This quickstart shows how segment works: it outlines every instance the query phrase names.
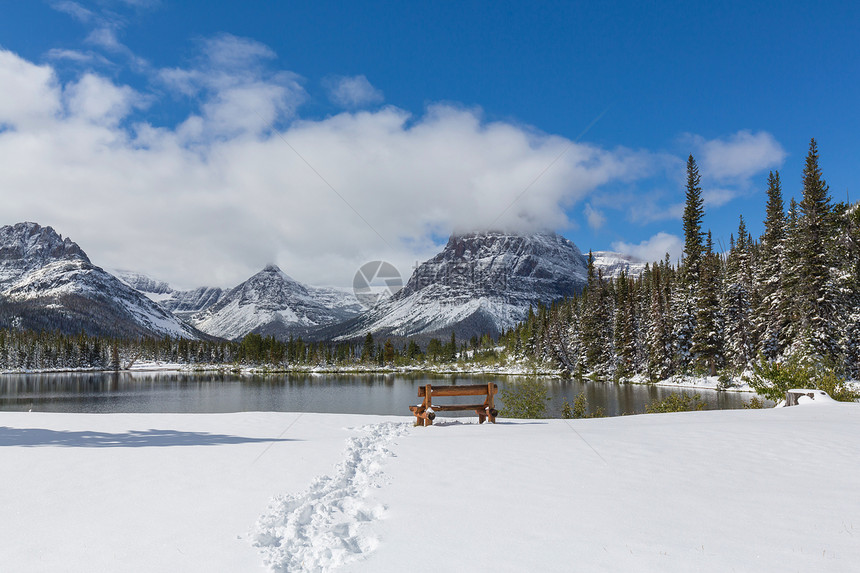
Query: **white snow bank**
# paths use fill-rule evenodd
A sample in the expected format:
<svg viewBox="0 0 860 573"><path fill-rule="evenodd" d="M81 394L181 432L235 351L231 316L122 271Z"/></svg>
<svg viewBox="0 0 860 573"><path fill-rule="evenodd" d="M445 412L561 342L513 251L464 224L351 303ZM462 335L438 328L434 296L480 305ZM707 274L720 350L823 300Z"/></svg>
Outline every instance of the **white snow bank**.
<svg viewBox="0 0 860 573"><path fill-rule="evenodd" d="M284 413L88 415L0 412L0 508L0 559L3 571L263 571L265 558L275 571L345 571L358 572L472 570L517 571L853 571L860 562L860 503L856 477L860 471L860 406L837 403L831 407L696 412L581 420L502 421L483 425L441 418L431 427L412 428L411 417L391 417Z"/></svg>

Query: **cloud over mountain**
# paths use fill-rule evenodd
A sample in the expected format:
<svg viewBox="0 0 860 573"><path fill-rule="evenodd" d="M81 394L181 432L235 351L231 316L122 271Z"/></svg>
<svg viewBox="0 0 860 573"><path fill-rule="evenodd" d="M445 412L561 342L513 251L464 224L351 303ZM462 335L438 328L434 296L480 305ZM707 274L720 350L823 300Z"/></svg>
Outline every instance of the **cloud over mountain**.
<svg viewBox="0 0 860 573"><path fill-rule="evenodd" d="M487 118L480 108L433 102L418 114L393 106L360 109L383 101L382 92L362 76L329 76L329 96L347 111L325 116L301 115L311 97L300 74L278 68L276 52L261 42L224 33L197 39L194 53L174 67L160 67L134 54L121 40L122 20L71 2L57 2L55 7L92 27L87 51L53 49L42 65L0 48L0 154L4 166L0 175L6 221L33 220L65 229L107 266L126 266L133 260L138 269L179 287L232 286L271 262L309 284L350 285L354 271L367 260L389 260L407 276L411 267L433 255L451 232L491 230L526 232L575 228L583 214L594 232L613 225L621 211L632 222L662 221L679 197L632 191L610 202L593 200L596 192L608 186L634 187L643 180L670 177L680 160L664 152L596 145L546 133L512 121ZM743 133L715 142L695 139L703 154L703 169L726 182L719 200L728 202L737 187L758 170L780 161L780 146L768 133ZM109 70L119 61L144 80L131 86ZM172 101L172 115L153 113Z"/></svg>

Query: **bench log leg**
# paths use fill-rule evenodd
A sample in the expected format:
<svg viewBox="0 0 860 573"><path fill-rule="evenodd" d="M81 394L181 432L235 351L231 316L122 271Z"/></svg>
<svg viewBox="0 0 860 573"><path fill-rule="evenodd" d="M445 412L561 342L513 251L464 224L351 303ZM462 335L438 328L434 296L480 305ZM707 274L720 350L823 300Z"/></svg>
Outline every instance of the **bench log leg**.
<svg viewBox="0 0 860 573"><path fill-rule="evenodd" d="M495 384L491 383L488 383L487 388L486 411L490 422L495 423L498 412L494 407L494 397L496 390Z"/></svg>
<svg viewBox="0 0 860 573"><path fill-rule="evenodd" d="M421 406L411 406L410 409L416 417L415 426L427 426L432 425L432 422L435 417L435 413L431 410L425 410L423 405Z"/></svg>
<svg viewBox="0 0 860 573"><path fill-rule="evenodd" d="M410 406L409 408L415 416L416 418L415 422L415 426L424 426L425 421L424 416L425 412L424 411L423 406Z"/></svg>

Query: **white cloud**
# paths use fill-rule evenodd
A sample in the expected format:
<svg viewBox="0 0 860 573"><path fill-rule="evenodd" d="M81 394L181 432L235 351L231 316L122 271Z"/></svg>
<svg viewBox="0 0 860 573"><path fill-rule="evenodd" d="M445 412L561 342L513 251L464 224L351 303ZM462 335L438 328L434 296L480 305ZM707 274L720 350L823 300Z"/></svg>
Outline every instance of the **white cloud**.
<svg viewBox="0 0 860 573"><path fill-rule="evenodd" d="M299 103L303 100L303 90L289 79L282 84L262 81L254 83L226 87L215 92L202 107L203 115L205 119L206 133L217 136L230 137L245 133L258 134L268 129L280 117L291 117Z"/></svg>
<svg viewBox="0 0 860 573"><path fill-rule="evenodd" d="M707 188L702 190L702 196L705 207L716 208L724 205L741 195L744 194L743 191L737 189L719 188Z"/></svg>
<svg viewBox="0 0 860 573"><path fill-rule="evenodd" d="M52 3L51 7L58 11L69 15L79 22L89 27L90 31L85 40L95 50L101 50L114 57L118 56L125 59L133 71L140 73L147 73L151 72L149 62L133 53L119 38L119 34L129 22L129 9L138 13L143 9L156 7L160 0L101 0L91 9L71 0L60 0ZM80 65L88 61L104 65L113 65L103 55L72 50L52 49L47 54L48 58L57 61L62 60L73 61Z"/></svg>
<svg viewBox="0 0 860 573"><path fill-rule="evenodd" d="M660 204L653 202L647 202L637 205L633 205L629 207L630 220L640 224L646 224L663 221L672 220L678 221L682 218L684 207L683 203Z"/></svg>
<svg viewBox="0 0 860 573"><path fill-rule="evenodd" d="M584 212L588 225L595 230L599 230L606 223L606 216L600 211L596 209L589 203L585 204Z"/></svg>
<svg viewBox="0 0 860 573"><path fill-rule="evenodd" d="M364 75L348 76L349 77L339 76L330 77L324 82L329 91L329 98L335 104L348 109L357 108L380 103L384 100L383 93L372 85Z"/></svg>
<svg viewBox="0 0 860 573"><path fill-rule="evenodd" d="M703 177L720 181L733 180L743 182L766 170L779 167L783 162L787 154L783 148L770 133L764 132L754 133L748 130L742 130L726 138L707 140L699 136L689 136L695 150L694 154Z"/></svg>
<svg viewBox="0 0 860 573"><path fill-rule="evenodd" d="M684 244L683 240L678 236L663 232L660 232L648 239L637 244L632 244L621 241L612 243L612 247L615 251L634 256L647 262L653 262L663 260L668 252L671 261L675 262L682 256Z"/></svg>
<svg viewBox="0 0 860 573"><path fill-rule="evenodd" d="M192 97L198 94L201 89L203 81L202 73L196 70L192 70L177 68L165 68L157 71L157 80L171 91L186 97Z"/></svg>
<svg viewBox="0 0 860 573"><path fill-rule="evenodd" d="M590 200L591 204L600 207L604 210L617 210L626 212L626 220L641 225L670 220L680 220L685 203L677 203L678 193L670 193L661 187L654 189L595 194Z"/></svg>
<svg viewBox="0 0 860 573"><path fill-rule="evenodd" d="M95 29L87 36L86 41L91 44L105 49L112 52L120 53L125 52L127 48L120 42L117 36L115 27L106 25Z"/></svg>
<svg viewBox="0 0 860 573"><path fill-rule="evenodd" d="M197 109L176 127L127 126L128 113L152 98L91 72L62 86L50 66L37 66L9 52L0 52L0 84L14 88L0 92L0 121L19 128L0 132L2 225L30 219L51 226L79 243L99 266L137 269L185 288L201 285L233 286L273 261L297 279L314 284L350 285L355 269L368 260L390 260L407 276L413 264L436 253L438 238L455 230L492 228L525 231L569 227L565 210L590 196L599 187L612 181L633 181L653 172L654 157L645 152L600 148L503 122L485 122L479 110L437 104L418 117L394 107L343 113L318 121L294 120L281 134L267 129L268 123L290 119L304 96L295 74L270 72L261 62L272 58L263 46L221 36L192 67L161 72L163 83L190 97ZM232 55L224 52L227 45L238 48ZM593 222L604 215L594 207Z"/></svg>
<svg viewBox="0 0 860 573"><path fill-rule="evenodd" d="M186 137L193 140L215 137L233 137L243 134L257 135L268 130L276 121L293 117L298 107L307 97L299 76L289 72L270 72L263 63L276 57L268 47L256 41L225 34L200 41L200 54L195 67L186 69L174 68L160 70L156 76L163 86L182 96L203 99L199 115L192 116L179 131Z"/></svg>
<svg viewBox="0 0 860 573"><path fill-rule="evenodd" d="M200 40L202 59L206 61L206 68L212 69L229 70L235 73L251 68L258 69L262 61L276 59L276 53L266 45L252 39L239 37L225 33L216 36Z"/></svg>
<svg viewBox="0 0 860 573"><path fill-rule="evenodd" d="M82 65L92 65L97 64L103 66L110 66L111 64L108 60L99 54L89 51L84 51L64 49L52 49L45 53L46 59L57 61L64 61Z"/></svg>
<svg viewBox="0 0 860 573"><path fill-rule="evenodd" d="M779 166L785 158L785 151L772 135L765 132L754 133L747 131L741 131L725 138L707 140L697 135L685 134L682 139L695 156L702 177L703 199L707 209L717 209L740 197L749 196L757 191L756 177L763 176L763 171ZM590 206L601 209L601 213L611 210L626 211L626 217L630 222L642 225L658 222L681 219L684 206L684 187L686 182L685 163L680 158L661 154L641 154L641 157L654 162L652 171L666 176L650 189L640 178L631 190L603 193L590 199Z"/></svg>
<svg viewBox="0 0 860 573"><path fill-rule="evenodd" d="M71 115L98 124L102 123L113 125L119 122L135 107L142 107L145 99L128 86L117 86L108 80L93 74L85 74L80 80L67 86L65 92L68 110Z"/></svg>
<svg viewBox="0 0 860 573"><path fill-rule="evenodd" d="M153 8L161 4L161 0L114 0L120 3L131 7L140 8Z"/></svg>
<svg viewBox="0 0 860 573"><path fill-rule="evenodd" d="M4 124L20 127L30 126L48 121L61 110L59 85L53 69L48 66L38 66L19 57L11 52L0 49L0 122L0 127Z"/></svg>
<svg viewBox="0 0 860 573"><path fill-rule="evenodd" d="M76 2L69 0L64 0L51 3L52 8L58 11L62 12L71 16L82 23L87 23L93 20L95 16L93 12Z"/></svg>

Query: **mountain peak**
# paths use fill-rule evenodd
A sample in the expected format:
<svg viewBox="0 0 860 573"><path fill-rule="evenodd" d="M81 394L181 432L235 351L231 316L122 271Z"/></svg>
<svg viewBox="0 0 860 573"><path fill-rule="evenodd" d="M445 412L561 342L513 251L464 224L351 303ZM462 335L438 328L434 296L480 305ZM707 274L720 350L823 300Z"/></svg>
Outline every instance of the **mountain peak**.
<svg viewBox="0 0 860 573"><path fill-rule="evenodd" d="M304 291L305 286L288 275L278 266L274 264L267 264L263 269L247 280L245 284L265 284L270 285L269 288L274 288L279 289L286 288L292 290Z"/></svg>
<svg viewBox="0 0 860 573"><path fill-rule="evenodd" d="M587 269L584 258L578 247L566 238L551 232L524 234L496 231L483 232L453 234L442 251L416 268L404 288L343 328L338 336L342 338L355 338L369 331L394 336L454 332L465 337L487 333L497 335L527 317L529 307L540 302L547 304L579 292L586 285Z"/></svg>
<svg viewBox="0 0 860 573"><path fill-rule="evenodd" d="M452 235L443 251L418 267L404 288L397 296L404 298L430 284L457 285L457 290L480 296L488 294L498 295L509 290L532 292L534 300L548 301L573 294L582 288L586 274L585 260L577 246L567 239L553 232L525 234L491 231L485 232Z"/></svg>
<svg viewBox="0 0 860 573"><path fill-rule="evenodd" d="M68 238L64 239L49 226L45 227L33 222L23 222L0 227L0 284L16 280L29 271L42 267L52 262L78 260L90 263L89 258L79 246Z"/></svg>
<svg viewBox="0 0 860 573"><path fill-rule="evenodd" d="M279 337L285 339L293 333L307 328L335 323L355 316L361 308L353 296L335 290L307 286L291 278L275 265L270 264L222 297L213 305L193 315L190 320L195 326L212 335L236 340L251 332Z"/></svg>
<svg viewBox="0 0 860 573"><path fill-rule="evenodd" d="M130 286L91 263L84 251L70 239L64 239L50 227L43 227L33 221L0 227L0 303L6 316L14 316L25 328L58 330L70 333L83 332L113 336L172 336L196 338L199 333L181 322Z"/></svg>

